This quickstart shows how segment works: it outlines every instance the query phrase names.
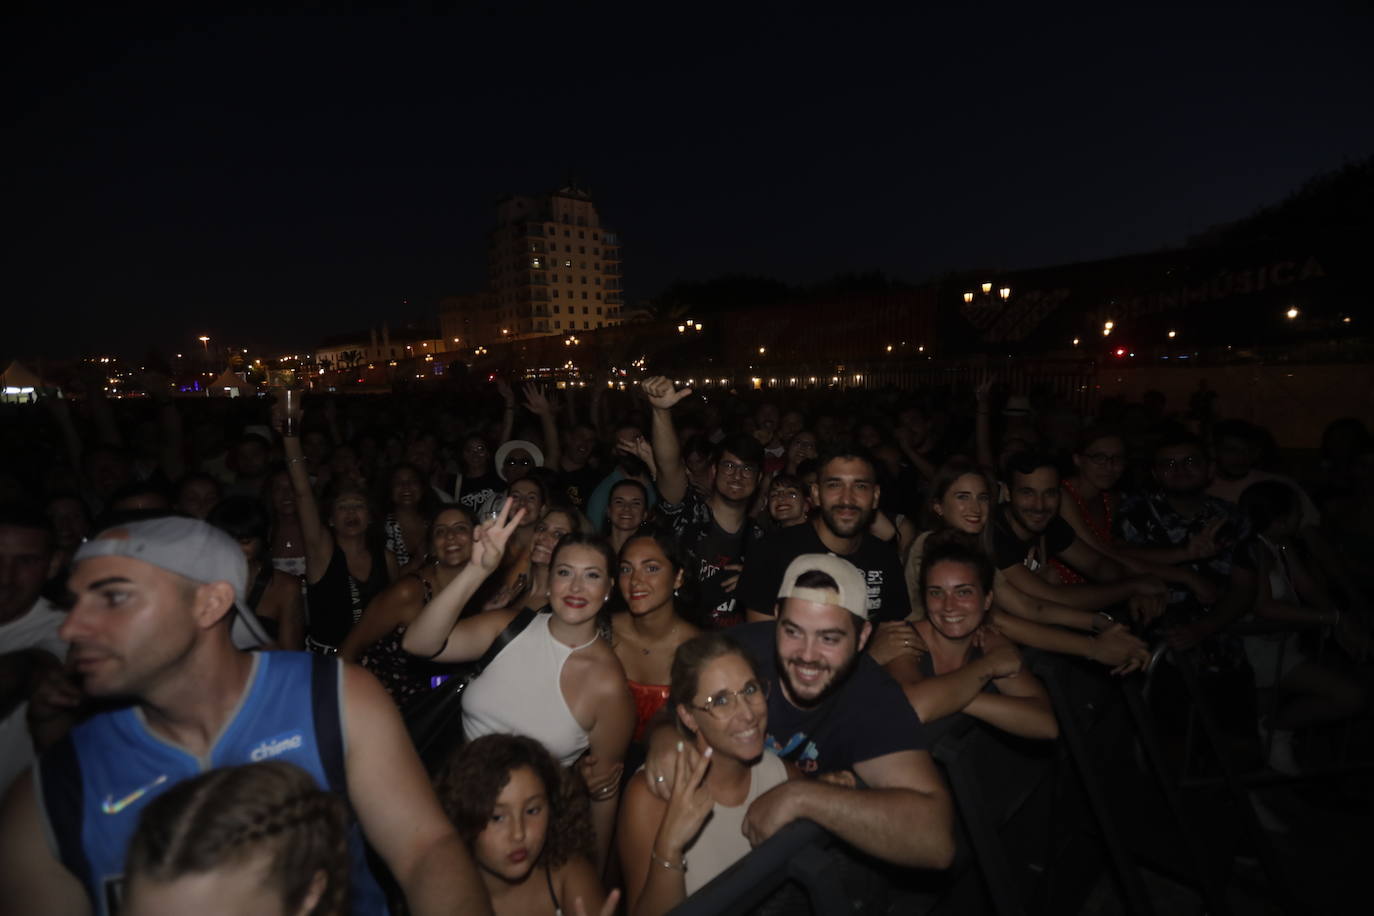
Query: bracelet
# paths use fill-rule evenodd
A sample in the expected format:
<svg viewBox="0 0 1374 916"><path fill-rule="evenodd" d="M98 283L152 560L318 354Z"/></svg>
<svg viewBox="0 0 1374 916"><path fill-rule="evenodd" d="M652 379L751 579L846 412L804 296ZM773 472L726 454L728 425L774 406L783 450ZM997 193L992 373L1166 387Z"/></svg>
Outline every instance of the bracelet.
<svg viewBox="0 0 1374 916"><path fill-rule="evenodd" d="M1117 622L1114 617L1103 611L1095 612L1093 623L1093 630L1094 634L1101 633ZM1107 625L1100 630L1096 628L1097 618L1103 618L1107 621Z"/></svg>
<svg viewBox="0 0 1374 916"><path fill-rule="evenodd" d="M309 460L305 456L296 456L288 459L288 465Z"/></svg>
<svg viewBox="0 0 1374 916"><path fill-rule="evenodd" d="M651 861L665 867L666 869L679 871L685 874L687 871L687 861L684 856L680 865L676 865L665 858L659 857L651 848L650 853Z"/></svg>

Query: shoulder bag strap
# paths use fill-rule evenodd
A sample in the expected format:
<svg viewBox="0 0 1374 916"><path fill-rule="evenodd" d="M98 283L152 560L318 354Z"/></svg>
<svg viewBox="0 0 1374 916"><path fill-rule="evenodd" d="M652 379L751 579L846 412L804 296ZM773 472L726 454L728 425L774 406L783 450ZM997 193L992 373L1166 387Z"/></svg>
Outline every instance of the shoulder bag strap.
<svg viewBox="0 0 1374 916"><path fill-rule="evenodd" d="M496 638L488 649L477 663L472 677L479 675L511 641L523 631L534 618L537 612L528 608L524 608L512 619Z"/></svg>

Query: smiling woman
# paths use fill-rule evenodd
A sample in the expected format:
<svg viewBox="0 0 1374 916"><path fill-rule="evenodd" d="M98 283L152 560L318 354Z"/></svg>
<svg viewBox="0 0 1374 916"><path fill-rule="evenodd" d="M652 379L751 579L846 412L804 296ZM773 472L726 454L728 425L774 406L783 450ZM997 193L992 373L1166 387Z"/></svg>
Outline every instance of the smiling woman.
<svg viewBox="0 0 1374 916"><path fill-rule="evenodd" d="M671 909L751 850L742 828L745 814L754 800L789 777L784 761L763 747L767 728L767 682L760 677L755 662L741 646L719 633L707 633L683 643L675 653L672 667L671 700L675 719L684 738L702 755L697 766L691 768L682 761L683 745L680 741L671 799L665 803L650 790L647 772L642 770L628 784L618 835L618 848L625 875L628 907L631 916L656 916Z"/></svg>

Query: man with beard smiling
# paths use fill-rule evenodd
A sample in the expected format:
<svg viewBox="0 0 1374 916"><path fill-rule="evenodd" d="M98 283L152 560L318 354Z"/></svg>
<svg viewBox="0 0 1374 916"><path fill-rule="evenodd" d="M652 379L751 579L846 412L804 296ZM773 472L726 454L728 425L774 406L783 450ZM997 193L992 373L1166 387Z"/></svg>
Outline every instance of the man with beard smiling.
<svg viewBox="0 0 1374 916"><path fill-rule="evenodd" d="M1163 582L1154 576L1134 576L1121 564L1078 539L1071 526L1060 517L1060 478L1056 464L1047 457L1024 452L1013 459L1010 469L1011 502L1000 507L993 517L993 549L995 565L1010 585L1036 599L1099 612L1124 601L1138 618L1149 620L1163 613L1167 589ZM1066 585L1048 580L1050 557L1057 558L1087 578L1086 582ZM1102 630L1115 622L1104 614Z"/></svg>
<svg viewBox="0 0 1374 916"><path fill-rule="evenodd" d="M880 493L873 460L861 447L842 444L829 447L820 459L817 480L811 489L812 503L819 509L810 522L771 532L750 555L740 582L739 595L750 621L770 620L785 568L797 556L810 553L828 553L842 557L862 572L866 583L866 618L875 621L902 620L911 612L910 600L898 555L892 546L871 534L869 529L877 509Z"/></svg>
<svg viewBox="0 0 1374 916"><path fill-rule="evenodd" d="M946 868L953 858L952 802L928 751L927 732L896 683L863 649L873 629L866 610L868 586L862 573L846 560L823 553L797 556L786 569L777 602L778 621L747 624L728 633L757 659L759 677L769 685L766 746L806 774L830 778L793 780L769 790L752 803L745 817L744 833L756 847L792 820L808 818L855 848L882 861L917 868ZM676 753L671 728L662 724L652 734L646 767L652 789L664 799L670 793L676 764L696 766L697 758L690 747Z"/></svg>

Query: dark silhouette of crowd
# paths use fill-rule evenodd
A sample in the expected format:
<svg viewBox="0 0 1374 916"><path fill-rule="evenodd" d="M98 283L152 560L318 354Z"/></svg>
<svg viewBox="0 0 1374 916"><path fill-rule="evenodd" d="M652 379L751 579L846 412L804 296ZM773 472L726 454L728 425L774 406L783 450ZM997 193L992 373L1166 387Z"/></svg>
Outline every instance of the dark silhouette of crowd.
<svg viewBox="0 0 1374 916"><path fill-rule="evenodd" d="M1160 395L1077 406L1043 388L1010 391L991 377L971 389L694 391L667 377L645 376L625 389L492 381L447 394L344 395L307 391L289 413L282 397L58 399L6 406L0 440L0 765L0 899L15 912L189 912L215 899L256 912L665 913L703 898L711 882L800 820L818 825L849 897L882 912L917 912L972 884L971 908L1003 909L1008 888L992 888L980 818L1065 820L1064 791L1094 792L1093 741L1141 769L1168 760L1187 770L1210 740L1237 800L1201 827L1237 837L1237 861L1258 857L1302 817L1233 773L1263 774L1268 785L1346 766L1367 727L1374 540L1374 439L1359 418L1331 418L1318 450L1282 450L1262 422L1218 415L1224 398L1172 405ZM1021 872L1056 868L1048 850L1015 841L1010 826L997 842ZM1102 709L1132 710L1133 725L1096 727ZM1055 776L1016 795L1030 760ZM1018 905L1052 909L1043 888L1027 887ZM1093 808L1104 835L1136 825ZM1195 875L1200 886L1218 879L1214 862ZM948 749L979 746L976 764ZM785 907L788 881L767 897Z"/></svg>

